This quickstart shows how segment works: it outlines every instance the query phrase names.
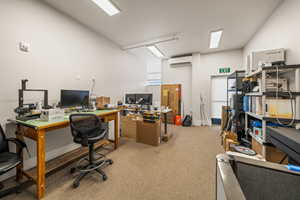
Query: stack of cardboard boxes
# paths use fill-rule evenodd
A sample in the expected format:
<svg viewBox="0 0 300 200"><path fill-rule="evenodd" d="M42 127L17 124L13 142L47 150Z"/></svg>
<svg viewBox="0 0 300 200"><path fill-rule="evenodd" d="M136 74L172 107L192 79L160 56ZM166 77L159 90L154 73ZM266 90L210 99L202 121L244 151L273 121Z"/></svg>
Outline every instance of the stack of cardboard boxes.
<svg viewBox="0 0 300 200"><path fill-rule="evenodd" d="M136 142L150 145L155 146L159 146L161 139L161 120L156 120L155 123L144 122L142 116L140 115L134 114L130 114L121 118L122 122L122 136L125 137L136 140Z"/></svg>

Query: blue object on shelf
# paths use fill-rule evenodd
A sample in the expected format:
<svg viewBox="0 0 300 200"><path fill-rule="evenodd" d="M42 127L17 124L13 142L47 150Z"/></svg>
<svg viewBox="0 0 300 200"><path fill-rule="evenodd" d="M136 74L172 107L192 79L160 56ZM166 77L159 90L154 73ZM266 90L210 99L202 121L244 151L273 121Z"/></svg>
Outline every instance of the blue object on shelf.
<svg viewBox="0 0 300 200"><path fill-rule="evenodd" d="M249 96L244 96L243 99L243 108L244 112L249 112Z"/></svg>
<svg viewBox="0 0 300 200"><path fill-rule="evenodd" d="M257 120L255 120L251 122L252 127L262 128L262 122Z"/></svg>
<svg viewBox="0 0 300 200"><path fill-rule="evenodd" d="M290 164L286 166L286 168L292 171L300 172L300 166L292 165Z"/></svg>
<svg viewBox="0 0 300 200"><path fill-rule="evenodd" d="M253 127L262 128L262 122L258 120L255 120L251 122L251 126ZM275 123L271 122L267 122L267 126L274 127L282 127L282 125Z"/></svg>

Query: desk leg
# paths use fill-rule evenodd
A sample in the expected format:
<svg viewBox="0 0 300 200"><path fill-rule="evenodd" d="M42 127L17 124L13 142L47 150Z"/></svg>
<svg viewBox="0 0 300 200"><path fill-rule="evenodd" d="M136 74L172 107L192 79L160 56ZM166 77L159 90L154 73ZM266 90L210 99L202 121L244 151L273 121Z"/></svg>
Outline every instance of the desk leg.
<svg viewBox="0 0 300 200"><path fill-rule="evenodd" d="M16 179L19 183L23 178L23 151L21 154L21 158L20 158L22 162L16 167ZM23 134L22 134L20 125L17 125L16 134L16 138L22 141L24 141L24 139ZM17 152L21 149L17 146L16 152Z"/></svg>
<svg viewBox="0 0 300 200"><path fill-rule="evenodd" d="M119 144L119 122L118 113L115 114L114 123L114 133L115 139L114 144L114 148L117 149Z"/></svg>
<svg viewBox="0 0 300 200"><path fill-rule="evenodd" d="M167 120L167 113L164 113L165 122L164 125L164 130L166 137L168 133L167 132L167 125L168 127Z"/></svg>
<svg viewBox="0 0 300 200"><path fill-rule="evenodd" d="M42 199L44 197L45 193L45 131L42 130L37 132L37 137L38 135L37 142L37 197L38 199Z"/></svg>

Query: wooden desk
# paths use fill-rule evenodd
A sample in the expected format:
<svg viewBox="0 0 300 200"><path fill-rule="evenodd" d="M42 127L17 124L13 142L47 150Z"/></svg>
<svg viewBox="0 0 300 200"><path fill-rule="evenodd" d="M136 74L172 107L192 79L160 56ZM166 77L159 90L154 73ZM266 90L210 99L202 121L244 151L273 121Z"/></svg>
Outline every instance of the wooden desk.
<svg viewBox="0 0 300 200"><path fill-rule="evenodd" d="M17 180L21 180L24 175L32 180L37 186L37 195L36 193L38 199L42 199L45 195L45 178L46 174L52 170L46 170L45 151L45 134L50 131L59 129L64 128L69 126L69 115L66 115L63 120L58 121L54 122L45 122L38 119L37 120L21 121L17 120L17 128L16 135L18 139L22 140L26 137L36 141L37 157L37 165L35 174L29 173L23 170L23 165L17 167ZM119 110L100 110L102 111L88 112L89 113L95 114L101 118L106 122L115 121L114 126L114 133L115 137L114 144L114 148L117 149L119 142L119 125L118 116ZM76 153L80 155L80 152Z"/></svg>

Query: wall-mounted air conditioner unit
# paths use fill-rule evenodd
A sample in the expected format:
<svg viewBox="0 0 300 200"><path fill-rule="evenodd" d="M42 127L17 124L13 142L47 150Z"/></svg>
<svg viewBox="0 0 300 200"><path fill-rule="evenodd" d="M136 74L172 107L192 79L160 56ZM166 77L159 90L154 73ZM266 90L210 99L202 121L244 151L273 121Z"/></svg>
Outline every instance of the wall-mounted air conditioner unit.
<svg viewBox="0 0 300 200"><path fill-rule="evenodd" d="M248 74L249 73L256 70L260 67L269 66L271 66L275 64L284 64L286 60L285 53L285 49L281 48L282 49L275 49L263 51L251 52L250 55L247 56L247 66L246 70Z"/></svg>
<svg viewBox="0 0 300 200"><path fill-rule="evenodd" d="M169 65L173 67L185 65L192 65L192 56L182 56L178 57L170 58L168 61Z"/></svg>

